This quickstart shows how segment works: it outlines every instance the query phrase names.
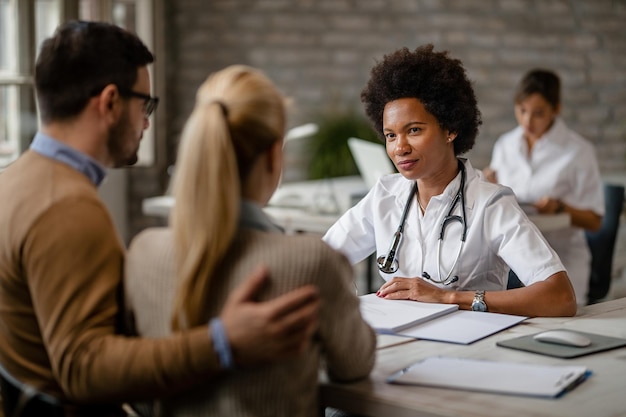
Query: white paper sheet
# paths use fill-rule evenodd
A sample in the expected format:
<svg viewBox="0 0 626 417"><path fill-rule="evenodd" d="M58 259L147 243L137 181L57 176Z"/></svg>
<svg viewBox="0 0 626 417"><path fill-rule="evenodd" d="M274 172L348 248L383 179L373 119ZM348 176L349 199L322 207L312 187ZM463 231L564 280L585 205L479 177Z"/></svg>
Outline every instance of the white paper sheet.
<svg viewBox="0 0 626 417"><path fill-rule="evenodd" d="M515 325L526 319L528 317L503 314L481 312L462 310L458 310L439 318L397 332L397 334L416 338L462 344L469 344Z"/></svg>
<svg viewBox="0 0 626 417"><path fill-rule="evenodd" d="M447 304L425 303L407 300L389 300L378 297L374 293L360 296L360 311L365 321L373 328L377 331L382 333L386 332L393 333L416 325L452 312L458 310L458 305L454 304Z"/></svg>

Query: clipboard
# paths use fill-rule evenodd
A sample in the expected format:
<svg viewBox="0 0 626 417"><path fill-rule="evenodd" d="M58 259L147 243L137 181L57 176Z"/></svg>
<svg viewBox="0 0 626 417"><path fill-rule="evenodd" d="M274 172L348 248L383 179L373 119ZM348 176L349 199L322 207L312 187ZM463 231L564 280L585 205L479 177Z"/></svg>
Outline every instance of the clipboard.
<svg viewBox="0 0 626 417"><path fill-rule="evenodd" d="M555 357L569 359L618 348L626 346L626 339L612 337L578 331L576 332L584 335L590 339L592 343L586 347L574 347L542 342L533 339L534 334L514 338L496 342L497 346L535 353Z"/></svg>
<svg viewBox="0 0 626 417"><path fill-rule="evenodd" d="M583 366L543 365L528 363L500 362L476 359L445 357L430 357L399 371L388 378L387 382L392 384L415 385L524 396L550 398L558 398L570 391L587 379L591 375L591 371Z"/></svg>

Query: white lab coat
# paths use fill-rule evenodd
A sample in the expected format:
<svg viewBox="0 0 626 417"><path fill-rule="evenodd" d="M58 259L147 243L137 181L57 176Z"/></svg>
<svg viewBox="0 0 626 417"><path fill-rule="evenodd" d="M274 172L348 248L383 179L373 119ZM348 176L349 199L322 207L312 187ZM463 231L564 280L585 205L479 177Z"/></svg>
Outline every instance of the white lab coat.
<svg viewBox="0 0 626 417"><path fill-rule="evenodd" d="M520 202L533 203L545 196L561 200L566 204L579 209L589 209L600 215L604 214L604 197L601 177L593 146L579 135L569 129L561 119L557 118L554 124L534 146L529 157L527 144L523 136L523 128L518 127L500 137L495 144L490 167L496 171L498 182L511 188ZM545 238L559 255L568 272L579 305L586 305L590 271L591 257L583 229L574 226L563 229L544 233Z"/></svg>
<svg viewBox="0 0 626 417"><path fill-rule="evenodd" d="M458 262L452 274L459 277L458 281L447 286L438 284L442 288L485 291L506 290L509 266L517 273L521 281L527 285L546 279L553 274L565 269L556 254L519 206L512 191L508 188L485 181L468 161L464 161L467 173L465 196L467 224L467 237ZM398 174L382 176L377 183L359 203L344 214L328 231L322 238L332 247L343 252L353 264L362 260L375 251L377 256L386 255L401 219L403 210L414 183ZM409 210L404 229L404 239L398 251L399 269L395 274L380 273L384 281L395 277L422 277L424 270L434 279L439 280L437 250L441 225L458 190L461 176L460 172L441 194L431 199L423 217L415 200ZM447 228L441 251L441 279L445 278L453 263L459 248L462 227L459 222L453 222ZM459 204L455 207L454 214L460 215L461 209Z"/></svg>

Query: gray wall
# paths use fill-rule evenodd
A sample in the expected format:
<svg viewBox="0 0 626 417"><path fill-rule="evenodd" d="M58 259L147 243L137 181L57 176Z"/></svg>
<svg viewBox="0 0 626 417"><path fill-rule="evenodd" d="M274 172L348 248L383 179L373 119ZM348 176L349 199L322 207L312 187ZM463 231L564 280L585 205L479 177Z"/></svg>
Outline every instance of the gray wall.
<svg viewBox="0 0 626 417"><path fill-rule="evenodd" d="M425 43L434 43L436 50L449 50L452 56L462 60L475 87L484 121L475 147L469 154L474 166L481 168L488 163L492 145L499 134L515 126L512 104L512 89L525 71L536 66L552 68L563 77L563 115L566 123L595 144L603 174L624 173L626 169L626 1L621 0L325 0L165 0L163 28L166 55L157 57L165 67L167 109L157 116L165 119L166 152L158 155L159 163L156 169L138 169L131 171L131 229L133 233L158 221L140 216L140 199L163 191L166 184L165 167L173 162L177 137L192 107L195 91L209 73L235 63L249 64L265 71L295 102L289 125L312 121L316 113L339 104L360 109L359 94L375 61L387 53L403 46L412 48ZM302 176L298 149L291 149L285 178L298 179Z"/></svg>

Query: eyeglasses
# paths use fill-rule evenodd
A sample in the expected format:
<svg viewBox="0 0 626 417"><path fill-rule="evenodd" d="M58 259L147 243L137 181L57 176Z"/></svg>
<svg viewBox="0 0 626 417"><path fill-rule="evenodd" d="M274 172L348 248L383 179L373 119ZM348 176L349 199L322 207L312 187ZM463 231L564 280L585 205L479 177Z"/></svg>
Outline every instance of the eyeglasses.
<svg viewBox="0 0 626 417"><path fill-rule="evenodd" d="M157 107L159 102L159 98L129 90L119 90L121 96L134 97L139 98L144 100L143 110L147 118L155 111Z"/></svg>

